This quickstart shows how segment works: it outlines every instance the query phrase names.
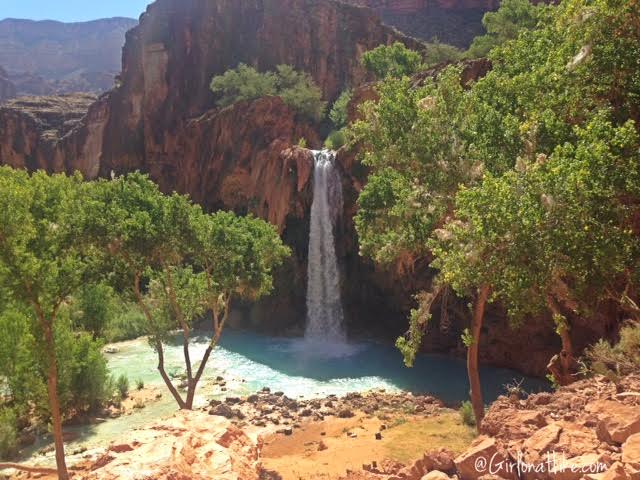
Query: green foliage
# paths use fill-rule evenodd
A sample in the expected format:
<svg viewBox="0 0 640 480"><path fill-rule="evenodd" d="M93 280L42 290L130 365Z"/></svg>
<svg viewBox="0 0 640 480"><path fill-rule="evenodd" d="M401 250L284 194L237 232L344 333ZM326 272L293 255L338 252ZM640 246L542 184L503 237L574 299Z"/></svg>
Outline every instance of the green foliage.
<svg viewBox="0 0 640 480"><path fill-rule="evenodd" d="M381 45L365 53L362 57L362 65L378 79L384 79L390 77L398 78L411 75L418 72L422 68L423 63L421 54L408 48L403 44L398 41L391 45Z"/></svg>
<svg viewBox="0 0 640 480"><path fill-rule="evenodd" d="M635 322L631 322L621 328L619 342L613 346L605 340L601 340L587 349L585 352L585 357L590 373L609 375L611 371L616 375L626 375L630 373L637 372L640 368L640 323Z"/></svg>
<svg viewBox="0 0 640 480"><path fill-rule="evenodd" d="M500 7L496 12L490 12L486 13L483 19L483 24L488 34L476 37L469 49L468 54L472 57L485 57L493 48L518 37L519 33L524 30L530 30L536 27L537 24L544 12L544 5L533 5L529 0L502 0Z"/></svg>
<svg viewBox="0 0 640 480"><path fill-rule="evenodd" d="M326 104L322 99L322 92L315 84L311 76L305 73L295 71L290 65L279 65L276 70L277 84L277 95L280 96L285 103L306 117L314 121L321 121L325 114Z"/></svg>
<svg viewBox="0 0 640 480"><path fill-rule="evenodd" d="M18 449L17 438L17 417L13 409L0 406L0 460L7 460L12 458L16 454Z"/></svg>
<svg viewBox="0 0 640 480"><path fill-rule="evenodd" d="M343 91L336 101L335 101L329 114L329 117L336 129L341 129L347 125L348 121L348 106L351 101L353 92L349 89Z"/></svg>
<svg viewBox="0 0 640 480"><path fill-rule="evenodd" d="M144 389L145 385L143 380L142 379L138 379L136 382L136 387L139 391Z"/></svg>
<svg viewBox="0 0 640 480"><path fill-rule="evenodd" d="M125 399L129 393L129 380L127 376L123 374L118 377L116 381L116 387L118 394L121 399Z"/></svg>
<svg viewBox="0 0 640 480"><path fill-rule="evenodd" d="M362 253L384 264L413 265L417 258L432 258L442 282L451 285L459 295L470 295L483 285L491 285L491 301L503 302L515 324L549 308L549 302L557 302L564 312L597 319L596 311L604 302L630 314L637 314L637 293L630 298L623 292L637 292L640 278L637 262L639 252L637 218L640 183L638 130L640 87L640 40L633 26L634 10L630 2L567 0L556 6L531 7L516 1L505 2L501 10L485 20L489 30L502 43L491 51L493 71L467 88L460 87L460 70L449 66L434 83L416 87L407 79L387 78L378 86L379 100L362 106L363 120L349 127L349 137L363 146L362 161L372 172L360 198L356 223ZM400 339L402 349L418 347L419 341ZM420 323L412 321L412 332L420 331Z"/></svg>
<svg viewBox="0 0 640 480"><path fill-rule="evenodd" d="M108 343L120 342L141 337L147 335L149 331L144 315L135 304L128 302L118 302L103 332L104 338Z"/></svg>
<svg viewBox="0 0 640 480"><path fill-rule="evenodd" d="M424 66L429 67L445 63L457 62L463 59L464 55L464 52L454 46L439 42L440 41L434 41L426 44L424 59Z"/></svg>
<svg viewBox="0 0 640 480"><path fill-rule="evenodd" d="M243 101L254 100L266 96L279 96L287 104L303 115L315 121L321 121L326 105L322 100L322 93L308 74L295 71L290 65L278 65L275 72L260 73L253 68L241 63L237 68L228 71L221 75L212 78L210 89L219 96L218 105L224 107Z"/></svg>
<svg viewBox="0 0 640 480"><path fill-rule="evenodd" d="M339 149L346 144L347 141L345 133L343 130L333 130L329 135L325 141L325 148L330 150L334 150L334 151Z"/></svg>
<svg viewBox="0 0 640 480"><path fill-rule="evenodd" d="M237 68L227 71L221 75L213 77L210 87L215 94L220 95L218 102L218 106L225 107L241 101L247 101L266 96L273 96L277 95L277 78L273 72L261 73L249 66L241 63Z"/></svg>
<svg viewBox="0 0 640 480"><path fill-rule="evenodd" d="M474 413L472 405L470 401L464 401L461 405L459 412L462 423L465 425L472 427L476 426L476 422Z"/></svg>
<svg viewBox="0 0 640 480"><path fill-rule="evenodd" d="M308 143L306 139L307 138L301 137L298 141L297 146L301 148L306 148L308 147Z"/></svg>
<svg viewBox="0 0 640 480"><path fill-rule="evenodd" d="M93 334L94 338L102 337L107 326L111 323L116 305L115 293L111 287L103 283L97 284L89 284L82 287L74 299L72 317L77 328L84 330Z"/></svg>

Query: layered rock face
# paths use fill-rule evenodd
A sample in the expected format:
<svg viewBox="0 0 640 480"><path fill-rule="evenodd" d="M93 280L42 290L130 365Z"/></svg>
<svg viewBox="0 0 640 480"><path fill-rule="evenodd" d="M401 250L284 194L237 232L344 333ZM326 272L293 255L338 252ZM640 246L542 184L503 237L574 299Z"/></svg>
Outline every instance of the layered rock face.
<svg viewBox="0 0 640 480"><path fill-rule="evenodd" d="M70 23L8 19L0 21L0 63L8 72L20 95L44 95L80 92L103 92L113 87L115 74L120 71L121 50L123 45L126 31L138 24L135 19L121 18L112 18L88 22Z"/></svg>
<svg viewBox="0 0 640 480"><path fill-rule="evenodd" d="M14 84L10 80L6 71L0 66L0 103L16 96L16 89Z"/></svg>
<svg viewBox="0 0 640 480"><path fill-rule="evenodd" d="M428 41L438 40L462 48L467 48L475 36L485 33L481 21L484 13L498 9L500 1L496 0L342 0L348 3L370 8L379 13L385 22L412 36Z"/></svg>

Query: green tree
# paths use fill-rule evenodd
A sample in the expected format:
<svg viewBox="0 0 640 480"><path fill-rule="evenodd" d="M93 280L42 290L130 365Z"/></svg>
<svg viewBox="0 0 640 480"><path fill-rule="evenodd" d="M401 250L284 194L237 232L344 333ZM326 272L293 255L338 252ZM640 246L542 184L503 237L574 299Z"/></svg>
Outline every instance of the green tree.
<svg viewBox="0 0 640 480"><path fill-rule="evenodd" d="M523 30L530 30L535 28L544 10L544 5L534 5L528 0L502 0L499 9L495 12L489 12L484 15L483 22L487 34L476 37L469 48L468 53L471 57L485 57L493 48L518 37L519 33Z"/></svg>
<svg viewBox="0 0 640 480"><path fill-rule="evenodd" d="M351 89L348 89L343 91L336 101L335 101L329 114L329 117L336 129L341 129L347 126L348 120L348 108L351 101L353 93Z"/></svg>
<svg viewBox="0 0 640 480"><path fill-rule="evenodd" d="M426 44L425 48L424 61L425 67L429 67L445 63L457 62L463 59L464 53L459 49L451 45L434 40Z"/></svg>
<svg viewBox="0 0 640 480"><path fill-rule="evenodd" d="M279 96L288 105L298 112L312 120L319 121L323 118L326 105L322 100L322 92L315 84L313 80L308 74L296 71L290 65L278 65L275 72L260 73L252 67L241 64L236 68L228 71L221 75L214 77L211 82L211 90L219 96L218 105L225 107L241 101L254 100L266 96Z"/></svg>
<svg viewBox="0 0 640 480"><path fill-rule="evenodd" d="M103 337L105 329L112 321L117 306L115 297L115 293L112 288L104 283L90 284L83 287L74 298L73 307L73 316L76 326L90 333L96 338Z"/></svg>
<svg viewBox="0 0 640 480"><path fill-rule="evenodd" d="M266 96L272 96L277 94L277 77L272 73L259 73L254 68L241 63L237 68L227 71L221 75L213 77L210 87L212 91L220 97L217 102L219 106L226 107L237 102L253 100Z"/></svg>
<svg viewBox="0 0 640 480"><path fill-rule="evenodd" d="M451 66L440 75L436 84L415 87L409 80L386 79L378 88L380 100L363 105L363 120L350 127L350 135L363 146L362 161L371 168L370 180L361 194L356 222L362 253L382 262L412 270L417 259L426 258L440 271L431 291L418 294L419 307L411 313L409 335L397 341L409 364L420 347L425 326L442 291L450 286L459 294L475 300L474 314L463 340L468 349L469 374L473 392L478 391L477 352L485 304L490 301L504 302L515 325L520 320L536 321L535 312L551 312L563 343L557 374L566 383L573 354L570 335L573 319L579 315L598 322L598 300L628 314L636 314L638 273L635 266L637 228L631 220L637 211L637 145L633 136L640 114L636 101L640 92L638 76L640 40L633 26L634 8L629 2L568 0L557 6L540 7L535 28L521 30L515 38L491 50L493 69L488 75L466 88L460 87L459 69ZM472 394L472 403L481 423L481 398Z"/></svg>
<svg viewBox="0 0 640 480"><path fill-rule="evenodd" d="M103 242L104 247L110 254L123 285L128 283L145 317L151 344L158 354L158 369L167 387L181 409L192 409L197 384L203 373L210 354L221 334L232 298L257 298L270 290L272 268L279 264L288 253L273 227L260 220L236 217L232 214L207 215L187 198L176 194L165 196L145 175L133 174L110 182L101 182L94 204L102 214L91 217L97 220L92 229L96 240ZM182 331L183 352L187 376L187 395L184 399L173 384L165 369L163 344L169 340L169 334L177 329ZM209 309L214 320L213 340L195 374L189 349L190 333L194 321L202 316Z"/></svg>
<svg viewBox="0 0 640 480"><path fill-rule="evenodd" d="M410 49L400 42L396 42L391 45L381 45L365 53L362 57L362 65L378 79L383 79L389 77L398 77L409 76L419 71L423 66L423 60L420 53Z"/></svg>
<svg viewBox="0 0 640 480"><path fill-rule="evenodd" d="M0 286L16 301L28 306L35 319L34 338L44 353L47 367L47 386L56 452L56 461L59 478L67 480L68 474L65 459L62 432L62 420L58 392L58 370L54 334L59 312L67 298L96 276L96 268L91 248L86 245L86 238L79 221L83 217L85 197L79 176L54 175L49 176L42 172L31 174L2 166L0 170Z"/></svg>

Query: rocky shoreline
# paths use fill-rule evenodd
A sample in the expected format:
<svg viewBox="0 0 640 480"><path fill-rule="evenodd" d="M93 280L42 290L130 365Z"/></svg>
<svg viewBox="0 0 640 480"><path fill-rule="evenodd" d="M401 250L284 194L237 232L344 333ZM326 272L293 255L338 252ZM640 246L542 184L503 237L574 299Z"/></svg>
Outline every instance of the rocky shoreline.
<svg viewBox="0 0 640 480"><path fill-rule="evenodd" d="M207 478L242 480L287 479L276 471L264 469L262 454L266 443L306 440L305 431L319 430L320 440L309 442L313 450L321 451L337 444L348 454L358 435L353 432L360 428L360 441L382 443L403 417L408 432L423 419L437 419L458 414L437 399L428 395L398 394L381 391L348 394L343 397L329 396L323 399L297 400L265 388L259 392L243 398L233 397L211 401L207 407L191 412L182 411L153 425L134 430L124 438L99 451L88 452L85 459L76 466L76 478L89 479L142 478L166 479ZM537 393L521 399L516 396L500 397L488 410L479 436L463 450L455 452L445 446L428 451L414 462L404 463L391 459L375 460L372 451L370 461L363 461L362 468L345 468L342 475L310 477L349 480L444 480L448 479L565 480L640 480L640 373L614 381L602 376L581 381L552 393ZM347 426L329 441L331 425ZM24 474L15 478L55 478L41 474ZM364 427L374 419L375 429ZM556 463L550 464L551 455Z"/></svg>

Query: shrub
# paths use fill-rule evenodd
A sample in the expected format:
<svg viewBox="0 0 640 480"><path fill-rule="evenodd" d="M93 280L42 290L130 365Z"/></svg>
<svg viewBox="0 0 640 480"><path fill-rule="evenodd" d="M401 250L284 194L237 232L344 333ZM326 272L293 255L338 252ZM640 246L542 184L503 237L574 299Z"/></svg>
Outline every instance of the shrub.
<svg viewBox="0 0 640 480"><path fill-rule="evenodd" d="M329 118L337 129L340 129L346 126L348 122L348 106L351 101L352 97L352 91L349 89L343 91L339 97L334 103L332 108L329 114Z"/></svg>
<svg viewBox="0 0 640 480"><path fill-rule="evenodd" d="M123 374L118 377L116 381L116 388L118 393L121 399L122 398L123 399L127 397L129 392L129 381L127 376Z"/></svg>
<svg viewBox="0 0 640 480"><path fill-rule="evenodd" d="M72 315L75 325L81 329L91 333L96 338L103 336L103 331L110 322L114 314L116 307L116 303L115 294L112 288L104 284L89 285L82 288L74 300Z"/></svg>
<svg viewBox="0 0 640 480"><path fill-rule="evenodd" d="M260 73L253 68L241 63L236 69L229 70L222 75L216 76L211 81L211 90L220 97L217 102L219 106L225 107L241 101L252 100L266 96L279 96L286 104L305 116L315 121L320 121L324 115L326 104L322 100L322 93L308 74L294 70L290 65L279 65L275 72Z"/></svg>
<svg viewBox="0 0 640 480"><path fill-rule="evenodd" d="M476 424L475 416L474 414L472 405L470 401L464 401L461 405L459 412L461 420L464 425L471 426L475 426Z"/></svg>
<svg viewBox="0 0 640 480"><path fill-rule="evenodd" d="M85 411L92 411L98 408L111 397L112 392L110 388L107 362L102 352L103 343L92 339L89 334L83 333L75 336L73 346L73 363L71 369L70 393L71 403L76 410Z"/></svg>
<svg viewBox="0 0 640 480"><path fill-rule="evenodd" d="M141 311L135 305L127 303L122 303L115 314L112 317L104 330L104 338L109 343L118 342L138 338L148 334L146 319Z"/></svg>
<svg viewBox="0 0 640 480"><path fill-rule="evenodd" d="M0 460L11 459L17 452L17 420L15 412L11 409L7 408L0 408Z"/></svg>
<svg viewBox="0 0 640 480"><path fill-rule="evenodd" d="M330 133L328 137L325 141L325 148L332 150L337 150L346 144L346 136L343 130L335 130Z"/></svg>
<svg viewBox="0 0 640 480"><path fill-rule="evenodd" d="M228 106L240 101L251 100L266 96L276 95L276 76L272 73L259 73L254 68L241 63L236 69L228 70L222 75L213 77L210 87L213 92L219 95L218 105L222 107Z"/></svg>
<svg viewBox="0 0 640 480"><path fill-rule="evenodd" d="M435 41L427 45L425 56L425 66L427 67L437 65L446 62L455 62L459 61L463 58L464 54L463 52L454 46Z"/></svg>
<svg viewBox="0 0 640 480"><path fill-rule="evenodd" d="M141 390L144 389L145 383L144 385L144 381L142 379L138 379L136 383L137 390Z"/></svg>
<svg viewBox="0 0 640 480"><path fill-rule="evenodd" d="M622 327L620 334L620 340L616 345L612 345L608 342L602 339L590 347L585 352L585 359L588 366L588 373L602 374L608 376L612 374L621 375L628 374L640 370L640 323L632 322Z"/></svg>
<svg viewBox="0 0 640 480"><path fill-rule="evenodd" d="M383 79L389 77L398 77L409 76L419 71L423 67L422 57L420 53L410 49L400 42L396 42L391 46L381 45L365 53L362 58L362 63L365 68L372 73L379 79Z"/></svg>
<svg viewBox="0 0 640 480"><path fill-rule="evenodd" d="M306 148L308 147L308 143L306 139L307 138L301 137L296 145L301 148Z"/></svg>

